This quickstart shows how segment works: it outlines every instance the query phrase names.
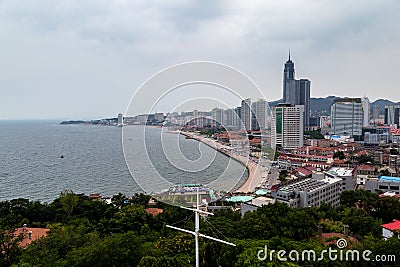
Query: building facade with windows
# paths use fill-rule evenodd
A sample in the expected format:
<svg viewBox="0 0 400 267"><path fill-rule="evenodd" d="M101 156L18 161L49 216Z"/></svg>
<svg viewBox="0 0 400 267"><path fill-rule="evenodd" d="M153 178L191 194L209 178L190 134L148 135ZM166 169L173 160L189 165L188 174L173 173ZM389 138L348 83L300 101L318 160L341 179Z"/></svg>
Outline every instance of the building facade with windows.
<svg viewBox="0 0 400 267"><path fill-rule="evenodd" d="M273 139L276 146L279 146L285 149L293 149L303 147L304 143L304 106L300 105L295 106L287 103L283 103L274 108L273 112L275 120L275 130L273 133Z"/></svg>
<svg viewBox="0 0 400 267"><path fill-rule="evenodd" d="M310 90L311 84L310 80L306 79L302 79L298 80L295 79L295 74L294 63L290 57L290 51L289 53L289 57L284 66L283 79L283 103L289 103L293 105L303 105L304 107L303 115L304 119L304 126L306 127L310 126Z"/></svg>
<svg viewBox="0 0 400 267"><path fill-rule="evenodd" d="M395 105L391 105L385 106L385 113L384 124L387 125L396 125L398 129L399 127L400 129L400 104L393 104Z"/></svg>
<svg viewBox="0 0 400 267"><path fill-rule="evenodd" d="M363 116L363 110L361 98L343 98L341 99L335 99L333 104L331 108L331 130L333 134L338 135L362 136Z"/></svg>
<svg viewBox="0 0 400 267"><path fill-rule="evenodd" d="M273 198L275 198L277 202L285 203L289 206L294 208L299 207L305 208L308 207L319 207L323 203L329 204L333 206L338 206L340 203L340 195L342 191L341 179L335 178L324 177L322 173L319 174L317 173L314 178L309 178L283 187L276 191L271 193ZM316 178L319 176L320 178Z"/></svg>

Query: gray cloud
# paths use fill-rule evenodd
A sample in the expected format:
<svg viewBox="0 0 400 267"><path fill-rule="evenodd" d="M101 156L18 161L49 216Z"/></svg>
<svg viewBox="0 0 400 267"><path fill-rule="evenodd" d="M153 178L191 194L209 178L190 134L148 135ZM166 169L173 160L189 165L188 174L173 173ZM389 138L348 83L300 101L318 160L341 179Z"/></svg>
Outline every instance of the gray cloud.
<svg viewBox="0 0 400 267"><path fill-rule="evenodd" d="M399 45L400 19L396 13L400 8L400 1L250 1L185 1L181 0L152 2L146 1L57 1L43 0L23 2L4 0L0 2L0 73L0 88L2 95L0 99L0 118L72 118L109 116L124 111L132 95L144 80L156 72L170 65L192 60L206 60L217 61L238 68L255 80L270 100L281 98L282 65L286 59L288 49L292 49L298 77L306 77L312 80L312 96L323 96L331 94L355 96L366 95L373 99L383 97L398 101L397 70L392 65L400 59Z"/></svg>

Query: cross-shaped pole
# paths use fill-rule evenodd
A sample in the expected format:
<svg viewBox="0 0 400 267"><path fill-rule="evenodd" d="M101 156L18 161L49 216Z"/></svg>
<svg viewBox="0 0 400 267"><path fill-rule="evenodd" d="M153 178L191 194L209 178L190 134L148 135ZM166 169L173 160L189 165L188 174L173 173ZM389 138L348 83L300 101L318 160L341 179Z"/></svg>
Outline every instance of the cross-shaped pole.
<svg viewBox="0 0 400 267"><path fill-rule="evenodd" d="M210 215L214 215L213 213L207 212L199 209L199 188L197 188L196 207L197 208L189 208L182 206L180 207L195 212L195 231L192 231L172 226L168 225L165 226L172 229L173 229L191 234L195 236L195 240L196 260L196 267L199 267L199 246L198 239L199 241L199 236L202 237L222 243L233 246L237 246L233 243L229 242L212 237L205 235L200 233L200 226L199 219L200 213L203 214Z"/></svg>

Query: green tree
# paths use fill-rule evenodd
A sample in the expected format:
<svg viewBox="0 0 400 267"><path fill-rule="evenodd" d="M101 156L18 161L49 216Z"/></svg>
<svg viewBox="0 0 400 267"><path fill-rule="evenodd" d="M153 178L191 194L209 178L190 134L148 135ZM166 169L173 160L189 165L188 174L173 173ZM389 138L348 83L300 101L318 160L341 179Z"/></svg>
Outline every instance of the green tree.
<svg viewBox="0 0 400 267"><path fill-rule="evenodd" d="M340 196L340 203L346 207L350 207L348 208L354 207L365 210L368 214L369 214L371 210L375 208L375 205L378 199L378 195L366 190L359 189L359 190L352 191L348 190L347 191L343 191Z"/></svg>
<svg viewBox="0 0 400 267"><path fill-rule="evenodd" d="M315 130L311 131L306 131L304 132L304 136L308 139L324 139L324 137L319 131Z"/></svg>
<svg viewBox="0 0 400 267"><path fill-rule="evenodd" d="M280 181L285 182L288 174L288 171L286 170L282 170L281 172L280 170L279 176L279 180L282 180Z"/></svg>
<svg viewBox="0 0 400 267"><path fill-rule="evenodd" d="M124 207L117 212L116 212L111 221L111 226L121 232L128 231L135 231L140 234L142 229L146 229L148 227L142 228L146 225L153 225L154 220L152 216L146 212L143 206L134 205L130 205Z"/></svg>
<svg viewBox="0 0 400 267"><path fill-rule="evenodd" d="M380 197L382 198L378 198L374 206L374 208L372 214L375 218L380 218L385 223L392 222L394 218L395 219L399 219L400 217L400 203L398 199L397 198L389 197Z"/></svg>
<svg viewBox="0 0 400 267"><path fill-rule="evenodd" d="M343 151L338 151L334 153L334 159L337 158L341 159L339 160L344 160L346 157Z"/></svg>
<svg viewBox="0 0 400 267"><path fill-rule="evenodd" d="M22 249L19 245L19 242L21 242L23 238L23 235L16 236L14 235L15 229L10 228L12 229L0 229L0 266L10 266L14 263L15 263L22 253Z"/></svg>
<svg viewBox="0 0 400 267"><path fill-rule="evenodd" d="M356 158L359 164L371 163L375 162L374 161L372 157L368 155L363 155L359 156L358 158Z"/></svg>
<svg viewBox="0 0 400 267"><path fill-rule="evenodd" d="M114 234L101 239L97 236L94 238L87 240L84 245L75 249L70 251L63 262L67 266L95 266L137 266L139 263L143 255L142 246L143 240L133 232L131 231L124 233Z"/></svg>
<svg viewBox="0 0 400 267"><path fill-rule="evenodd" d="M77 205L79 200L79 197L74 193L70 190L64 190L60 195L60 202L62 206L63 209L67 215L67 217L70 217L74 209Z"/></svg>
<svg viewBox="0 0 400 267"><path fill-rule="evenodd" d="M113 196L112 198L112 202L116 207L120 208L124 206L125 205L125 201L129 199L124 195L125 194L119 193L118 194Z"/></svg>

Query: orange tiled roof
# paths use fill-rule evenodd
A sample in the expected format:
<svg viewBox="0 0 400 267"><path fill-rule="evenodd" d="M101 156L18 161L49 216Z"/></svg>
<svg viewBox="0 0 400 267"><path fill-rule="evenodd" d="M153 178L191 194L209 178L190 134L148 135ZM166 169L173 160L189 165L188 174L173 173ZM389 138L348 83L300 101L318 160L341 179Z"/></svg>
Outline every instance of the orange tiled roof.
<svg viewBox="0 0 400 267"><path fill-rule="evenodd" d="M24 247L28 246L31 242L40 238L43 237L47 236L50 229L44 228L29 228L29 227L24 231L22 227L19 228L18 227L14 233L15 237L16 236L20 235L22 233L24 236L23 240L20 242L20 246L23 247ZM29 238L29 232L32 232L32 236L30 240Z"/></svg>
<svg viewBox="0 0 400 267"><path fill-rule="evenodd" d="M153 216L157 216L159 214L163 213L163 209L155 208L149 208L145 209L147 213L153 215Z"/></svg>

